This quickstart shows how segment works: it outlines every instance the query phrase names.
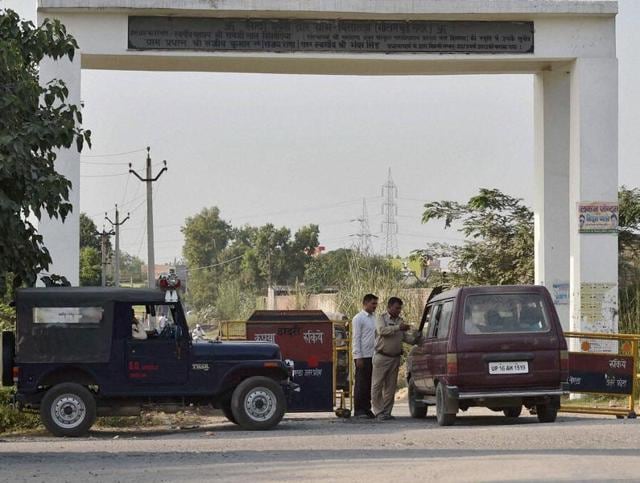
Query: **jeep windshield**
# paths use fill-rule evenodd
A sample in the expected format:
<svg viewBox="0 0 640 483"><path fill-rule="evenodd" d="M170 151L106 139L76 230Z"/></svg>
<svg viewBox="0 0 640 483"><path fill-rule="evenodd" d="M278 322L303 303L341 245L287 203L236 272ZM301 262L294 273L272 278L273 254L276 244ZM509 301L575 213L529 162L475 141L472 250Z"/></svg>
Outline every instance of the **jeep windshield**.
<svg viewBox="0 0 640 483"><path fill-rule="evenodd" d="M464 330L466 334L492 334L501 333L548 332L550 328L542 297L538 294L485 294L481 295L471 295L466 298L464 309Z"/></svg>

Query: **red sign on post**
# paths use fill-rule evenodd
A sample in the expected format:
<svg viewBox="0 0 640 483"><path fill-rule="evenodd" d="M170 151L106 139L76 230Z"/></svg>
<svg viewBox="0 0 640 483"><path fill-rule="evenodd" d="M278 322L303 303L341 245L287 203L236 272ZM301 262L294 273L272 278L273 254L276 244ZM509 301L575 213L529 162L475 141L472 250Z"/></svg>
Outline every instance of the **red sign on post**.
<svg viewBox="0 0 640 483"><path fill-rule="evenodd" d="M634 362L633 357L608 354L569 352L569 389L573 392L584 392L629 395L633 392Z"/></svg>

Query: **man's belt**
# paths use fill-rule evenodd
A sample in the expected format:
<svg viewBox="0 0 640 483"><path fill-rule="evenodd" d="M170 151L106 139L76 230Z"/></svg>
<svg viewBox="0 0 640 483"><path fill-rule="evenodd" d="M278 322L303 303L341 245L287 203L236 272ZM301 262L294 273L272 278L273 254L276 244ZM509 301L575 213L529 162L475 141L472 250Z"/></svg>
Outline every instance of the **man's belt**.
<svg viewBox="0 0 640 483"><path fill-rule="evenodd" d="M402 356L403 352L402 350L400 353L393 355L378 350L376 353L387 357L394 358Z"/></svg>

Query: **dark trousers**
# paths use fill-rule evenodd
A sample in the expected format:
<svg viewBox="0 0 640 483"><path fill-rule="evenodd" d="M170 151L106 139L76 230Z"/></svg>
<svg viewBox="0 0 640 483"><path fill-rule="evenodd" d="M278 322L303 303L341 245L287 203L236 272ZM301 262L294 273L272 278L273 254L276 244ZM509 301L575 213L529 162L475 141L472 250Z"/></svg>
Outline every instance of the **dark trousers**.
<svg viewBox="0 0 640 483"><path fill-rule="evenodd" d="M365 414L371 410L371 396L372 374L372 358L362 358L357 361L364 361L364 365L360 369L356 364L355 373L354 404L354 415L358 415Z"/></svg>

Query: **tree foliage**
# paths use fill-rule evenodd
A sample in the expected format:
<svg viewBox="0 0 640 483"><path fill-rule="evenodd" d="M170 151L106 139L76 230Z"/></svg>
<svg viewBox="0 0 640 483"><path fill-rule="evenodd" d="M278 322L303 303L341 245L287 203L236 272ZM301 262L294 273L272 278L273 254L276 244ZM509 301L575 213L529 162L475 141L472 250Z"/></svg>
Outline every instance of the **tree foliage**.
<svg viewBox="0 0 640 483"><path fill-rule="evenodd" d="M38 64L46 57L73 59L77 44L58 20L45 20L39 28L30 22L21 21L18 15L10 10L0 11L0 127L0 225L2 229L0 236L0 273L13 272L15 284L33 284L39 272L48 269L51 259L43 238L32 221L41 219L43 215L64 220L72 209L69 199L70 181L55 171L56 149L71 147L74 143L80 152L85 142L90 143L90 132L80 128L82 117L78 106L67 103L68 89L62 80L54 80L42 87L39 82Z"/></svg>
<svg viewBox="0 0 640 483"><path fill-rule="evenodd" d="M101 255L94 247L88 246L80 248L80 286L101 286L101 281L102 266L101 263Z"/></svg>
<svg viewBox="0 0 640 483"><path fill-rule="evenodd" d="M213 207L204 209L192 217L187 218L182 229L185 239L183 252L189 271L189 300L197 308L215 304L217 299L222 296L227 300L237 300L238 290L248 293L254 293L266 289L268 284L292 284L303 279L305 270L318 243L319 230L317 225L309 225L300 228L293 236L288 228L267 224L259 227L249 226L235 227L221 218L219 208Z"/></svg>
<svg viewBox="0 0 640 483"><path fill-rule="evenodd" d="M342 248L324 253L311 259L305 270L304 279L305 286L308 291L315 293L319 292L328 288L337 288L341 281L347 278L349 271L349 263L351 258L356 255L353 250Z"/></svg>
<svg viewBox="0 0 640 483"><path fill-rule="evenodd" d="M121 251L120 256L120 262L121 280L126 283L128 281L138 284L145 283L147 280L147 275L144 269L145 262L137 256L128 253L124 251Z"/></svg>
<svg viewBox="0 0 640 483"><path fill-rule="evenodd" d="M520 199L509 196L496 189L481 189L479 194L473 197L466 203L447 201L432 202L425 205L422 221L426 223L432 220L444 220L446 229L455 225L470 240L461 245L432 244L425 249L413 252L421 258L451 256L453 271L451 281L457 284L467 284L471 285L486 284L496 285L533 283L534 274L533 213Z"/></svg>
<svg viewBox="0 0 640 483"><path fill-rule="evenodd" d="M620 274L621 278L626 278L639 271L638 262L640 258L640 188L629 189L623 185L620 189L618 194L619 208L619 234L618 234Z"/></svg>
<svg viewBox="0 0 640 483"><path fill-rule="evenodd" d="M84 213L80 213L80 248L91 247L98 251L101 251L101 236L99 235L97 227L93 220Z"/></svg>

